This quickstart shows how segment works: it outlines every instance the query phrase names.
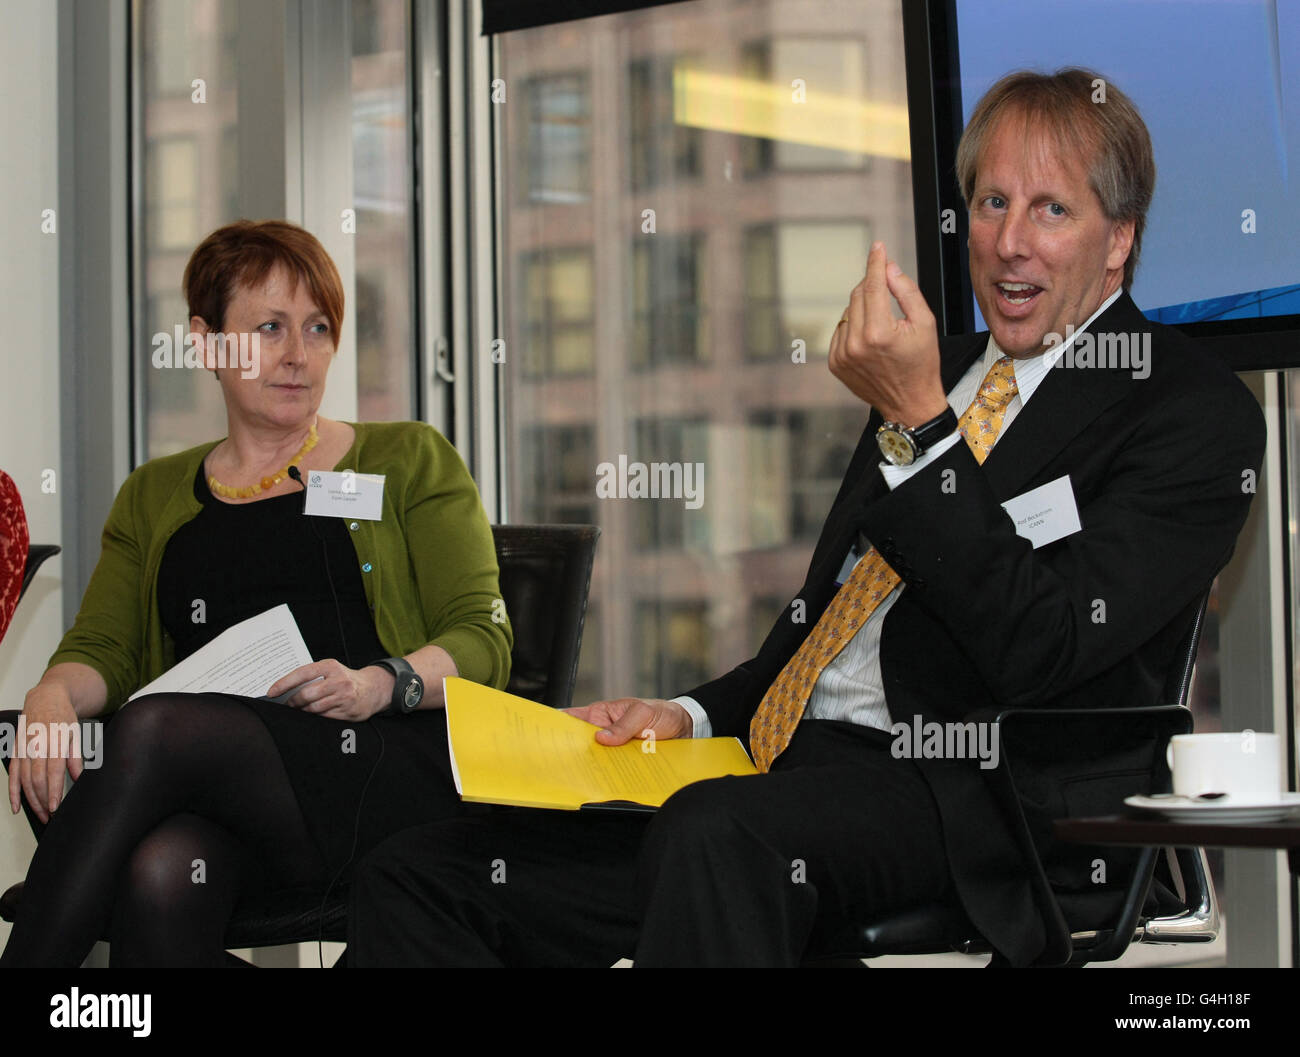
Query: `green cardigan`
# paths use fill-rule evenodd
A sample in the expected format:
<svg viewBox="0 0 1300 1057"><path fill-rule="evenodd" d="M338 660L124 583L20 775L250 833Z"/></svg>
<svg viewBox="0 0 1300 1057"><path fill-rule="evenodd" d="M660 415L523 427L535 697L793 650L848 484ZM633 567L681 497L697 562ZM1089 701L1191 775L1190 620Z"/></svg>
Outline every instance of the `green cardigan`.
<svg viewBox="0 0 1300 1057"><path fill-rule="evenodd" d="M499 602L498 569L491 530L474 482L453 446L432 427L412 422L354 424L355 442L334 469L385 475L382 521L345 521L356 550L358 565L380 642L391 656L404 656L432 642L448 651L462 677L501 689L509 675L512 632ZM108 686L107 712L174 664L173 642L162 625L157 602L157 577L164 550L171 536L202 509L192 486L200 464L218 440L144 464L129 475L119 491L103 531L101 554L73 626L65 635L49 663L80 662L99 671Z"/></svg>

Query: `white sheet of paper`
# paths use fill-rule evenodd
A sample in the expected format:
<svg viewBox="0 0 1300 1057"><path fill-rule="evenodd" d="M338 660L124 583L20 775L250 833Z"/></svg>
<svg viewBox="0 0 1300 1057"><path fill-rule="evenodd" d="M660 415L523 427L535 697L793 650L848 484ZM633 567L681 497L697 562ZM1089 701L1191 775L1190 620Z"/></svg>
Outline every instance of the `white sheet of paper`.
<svg viewBox="0 0 1300 1057"><path fill-rule="evenodd" d="M362 474L351 471L321 471L308 472L304 512L309 515L347 517L364 520L381 520L385 475Z"/></svg>
<svg viewBox="0 0 1300 1057"><path fill-rule="evenodd" d="M134 694L128 700L154 692L225 693L250 697L263 697L274 682L292 670L313 662L288 604L282 604L231 627ZM275 700L280 701L296 692L297 687Z"/></svg>
<svg viewBox="0 0 1300 1057"><path fill-rule="evenodd" d="M1069 477L1065 475L1044 485L1024 493L1002 504L1015 525L1017 534L1029 540L1035 549L1081 530L1081 526L1075 498Z"/></svg>

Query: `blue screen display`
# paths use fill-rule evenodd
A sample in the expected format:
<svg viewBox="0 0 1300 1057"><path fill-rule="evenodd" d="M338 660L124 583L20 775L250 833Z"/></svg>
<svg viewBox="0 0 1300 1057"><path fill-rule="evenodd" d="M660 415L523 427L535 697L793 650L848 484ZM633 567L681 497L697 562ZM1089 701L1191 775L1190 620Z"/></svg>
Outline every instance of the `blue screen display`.
<svg viewBox="0 0 1300 1057"><path fill-rule="evenodd" d="M1158 177L1132 293L1149 317L1166 323L1300 314L1300 3L1293 0L1036 0L1032 3L1003 0L956 0L963 124L981 95L1002 75L1022 67L1046 72L1073 65L1094 69L1133 98L1151 132Z"/></svg>

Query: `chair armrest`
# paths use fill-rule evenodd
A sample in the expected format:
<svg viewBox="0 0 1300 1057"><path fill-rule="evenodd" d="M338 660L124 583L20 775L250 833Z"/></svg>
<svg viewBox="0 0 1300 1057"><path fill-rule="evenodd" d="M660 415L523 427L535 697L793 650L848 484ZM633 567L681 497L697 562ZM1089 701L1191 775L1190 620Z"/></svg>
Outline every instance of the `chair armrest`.
<svg viewBox="0 0 1300 1057"><path fill-rule="evenodd" d="M1191 730L1192 714L1180 704L1106 709L1008 709L993 715L1000 757L990 779L1002 787L1003 801L1013 805L1025 845L1036 853L1039 867L1052 889L1083 890L1091 878L1087 867L1099 856L1106 865L1106 883L1123 883L1124 896L1108 938L1088 953L1090 961L1117 958L1128 946L1150 888L1156 856L1153 849L1134 851L1107 848L1103 855L1087 845L1065 845L1056 839L1051 828L1055 819L1121 813L1124 797L1166 789L1169 777L1164 750L1170 735Z"/></svg>
<svg viewBox="0 0 1300 1057"><path fill-rule="evenodd" d="M1170 736L1191 730L1192 713L1180 705L1129 708L1046 710L1016 709L1001 711L994 720L1000 761L993 773L996 781L1005 782L1022 809L1029 804L1041 818L1024 818L1032 833L1039 822L1038 837L1050 837L1050 824L1058 818L1113 814L1123 811L1123 797L1163 790L1170 779L1164 749Z"/></svg>

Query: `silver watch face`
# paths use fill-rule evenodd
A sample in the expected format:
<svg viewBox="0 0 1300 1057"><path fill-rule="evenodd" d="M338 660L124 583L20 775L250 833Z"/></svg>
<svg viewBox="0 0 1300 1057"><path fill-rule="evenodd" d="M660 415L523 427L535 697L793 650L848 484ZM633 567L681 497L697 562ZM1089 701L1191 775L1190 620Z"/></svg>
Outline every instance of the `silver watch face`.
<svg viewBox="0 0 1300 1057"><path fill-rule="evenodd" d="M916 450L912 441L905 433L889 426L884 426L877 432L877 442L884 458L891 464L897 466L909 466L916 460Z"/></svg>
<svg viewBox="0 0 1300 1057"><path fill-rule="evenodd" d="M417 678L410 680L407 686L404 695L404 707L408 710L414 710L421 700L423 692L423 687L421 681Z"/></svg>

